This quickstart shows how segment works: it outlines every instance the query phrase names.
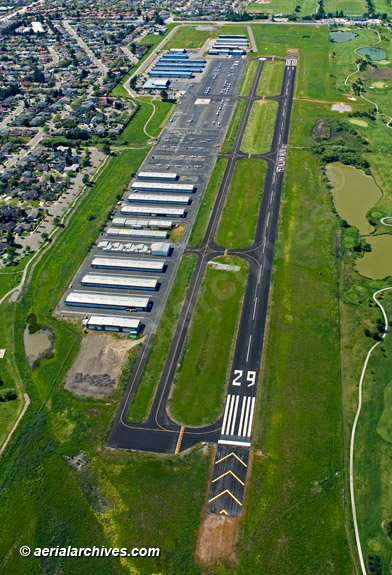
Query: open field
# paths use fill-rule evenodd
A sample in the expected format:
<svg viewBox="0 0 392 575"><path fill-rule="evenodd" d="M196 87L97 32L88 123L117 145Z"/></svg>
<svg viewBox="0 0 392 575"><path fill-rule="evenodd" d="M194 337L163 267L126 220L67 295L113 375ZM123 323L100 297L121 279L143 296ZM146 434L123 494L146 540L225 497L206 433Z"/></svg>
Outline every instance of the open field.
<svg viewBox="0 0 392 575"><path fill-rule="evenodd" d="M232 256L213 260L227 264L241 266L239 271L225 271L208 267L199 295L175 380L169 404L169 410L174 419L184 424L196 426L214 422L223 409L231 358L234 348L248 271L248 264L242 259Z"/></svg>
<svg viewBox="0 0 392 575"><path fill-rule="evenodd" d="M143 132L143 127L154 111L152 105L147 101L138 100L140 107L136 111L131 120L127 125L117 140L117 144L127 144L132 146L136 146L146 144L150 138ZM173 104L159 100L154 100L155 111L145 130L153 136L157 136L171 112Z"/></svg>
<svg viewBox="0 0 392 575"><path fill-rule="evenodd" d="M268 61L264 63L262 72L257 90L257 94L261 96L271 97L272 96L279 96L283 79L283 75L285 67L285 63L280 61Z"/></svg>
<svg viewBox="0 0 392 575"><path fill-rule="evenodd" d="M255 73L257 69L258 65L258 60L253 60L249 61L246 67L241 83L238 93L238 96L248 96L251 88Z"/></svg>
<svg viewBox="0 0 392 575"><path fill-rule="evenodd" d="M250 158L237 161L234 171L230 187L217 231L216 238L216 242L225 248L242 249L252 244L256 228L267 166L265 161L254 158Z"/></svg>
<svg viewBox="0 0 392 575"><path fill-rule="evenodd" d="M335 0L325 0L324 8L326 13L334 13L337 11L343 10L345 16L362 16L366 12L367 8L366 4L366 0L345 0L344 3L340 3Z"/></svg>
<svg viewBox="0 0 392 575"><path fill-rule="evenodd" d="M140 423L147 417L154 394L159 379L175 329L181 310L184 298L197 260L197 256L193 254L186 254L182 260L160 322L158 331L155 337L145 366L142 374L134 397L131 403L127 416L128 420L135 423Z"/></svg>
<svg viewBox="0 0 392 575"><path fill-rule="evenodd" d="M227 158L217 158L217 160L212 173L201 204L188 242L189 246L198 247L202 244L209 221L211 212L215 201L215 199L220 187L228 160Z"/></svg>
<svg viewBox="0 0 392 575"><path fill-rule="evenodd" d="M266 153L270 150L278 107L278 103L272 100L260 100L254 102L252 107L241 145L241 151L250 154L257 154Z"/></svg>
<svg viewBox="0 0 392 575"><path fill-rule="evenodd" d="M179 48L194 49L201 48L208 39L214 37L218 37L218 29L214 26L215 31L207 30L198 30L199 26L183 26L177 30L173 37L166 43L165 49ZM207 23L205 24L210 28L213 26Z"/></svg>
<svg viewBox="0 0 392 575"><path fill-rule="evenodd" d="M245 7L245 10L250 13L255 12L261 12L269 14L289 14L294 13L294 11L296 4L295 0L270 0L272 2L260 4L262 3L253 2L249 4Z"/></svg>
<svg viewBox="0 0 392 575"><path fill-rule="evenodd" d="M277 56L285 59L287 47L299 49L299 58L296 79L295 96L326 100L330 99L335 100L337 96L333 81L330 76L329 61L329 47L337 45L329 43L329 32L327 27L318 28L309 26L283 25L285 26L274 25L264 26L255 24L252 28L258 48L257 56Z"/></svg>
<svg viewBox="0 0 392 575"><path fill-rule="evenodd" d="M307 573L335 573L351 575L353 571L345 533L342 503L343 467L341 432L338 305L336 297L336 266L334 250L334 218L329 197L323 184L317 158L307 152L295 150L288 153L284 183L282 213L278 234L267 336L264 348L265 358L255 422L253 443L255 450L251 481L246 506L246 520L244 524L238 572L245 573L265 572L297 575Z"/></svg>
<svg viewBox="0 0 392 575"><path fill-rule="evenodd" d="M246 100L238 100L227 133L221 149L222 153L229 153L232 149L234 142L241 120L246 104Z"/></svg>

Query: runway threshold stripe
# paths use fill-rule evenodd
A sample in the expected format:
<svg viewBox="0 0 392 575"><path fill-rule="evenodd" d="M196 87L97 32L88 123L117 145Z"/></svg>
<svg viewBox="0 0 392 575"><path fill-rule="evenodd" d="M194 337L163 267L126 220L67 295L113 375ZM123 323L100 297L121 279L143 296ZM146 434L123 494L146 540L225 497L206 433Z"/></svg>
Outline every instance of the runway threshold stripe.
<svg viewBox="0 0 392 575"><path fill-rule="evenodd" d="M235 397L233 394L231 397L231 402L229 410L229 414L228 416L226 430L222 430L223 435L228 434L228 430L230 429L230 426L232 418L232 414L235 401Z"/></svg>
<svg viewBox="0 0 392 575"><path fill-rule="evenodd" d="M241 436L242 426L244 414L245 413L246 397L243 397L242 400L242 404L240 418L238 432L238 436Z"/></svg>
<svg viewBox="0 0 392 575"><path fill-rule="evenodd" d="M234 441L228 440L218 440L218 444L227 445L231 445L235 446L239 445L240 446L250 447L251 445L251 443L246 441L238 441L232 440Z"/></svg>
<svg viewBox="0 0 392 575"><path fill-rule="evenodd" d="M253 397L251 401L251 409L249 419L248 431L247 436L250 437L251 435L252 426L253 420L254 411L255 403L255 397Z"/></svg>
<svg viewBox="0 0 392 575"><path fill-rule="evenodd" d="M236 420L237 413L239 400L240 396L238 395L237 394L235 401L235 405L232 419L232 423L230 433L230 435L234 435L234 431Z"/></svg>
<svg viewBox="0 0 392 575"><path fill-rule="evenodd" d="M250 403L251 397L248 397L246 398L247 402L245 416L244 423L242 431L241 436L245 436L246 435L246 431L248 424L248 420Z"/></svg>
<svg viewBox="0 0 392 575"><path fill-rule="evenodd" d="M224 434L228 412L228 408L231 400L231 395L228 395L227 397L225 409L223 422L222 427L222 434Z"/></svg>

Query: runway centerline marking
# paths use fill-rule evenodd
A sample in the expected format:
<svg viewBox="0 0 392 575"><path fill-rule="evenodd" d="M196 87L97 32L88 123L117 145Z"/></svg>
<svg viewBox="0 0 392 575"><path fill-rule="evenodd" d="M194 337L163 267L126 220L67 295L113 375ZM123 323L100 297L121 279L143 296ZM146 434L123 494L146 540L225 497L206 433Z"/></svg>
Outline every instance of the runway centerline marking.
<svg viewBox="0 0 392 575"><path fill-rule="evenodd" d="M246 362L248 362L250 350L251 343L252 337L252 335L250 335L249 340L247 354L246 358Z"/></svg>

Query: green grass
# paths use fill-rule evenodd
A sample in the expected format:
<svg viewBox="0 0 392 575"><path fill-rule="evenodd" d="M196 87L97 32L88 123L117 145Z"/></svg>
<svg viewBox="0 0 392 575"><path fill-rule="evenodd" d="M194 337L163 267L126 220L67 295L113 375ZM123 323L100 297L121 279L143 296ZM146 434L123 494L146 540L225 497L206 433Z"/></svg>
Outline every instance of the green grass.
<svg viewBox="0 0 392 575"><path fill-rule="evenodd" d="M214 205L216 196L219 190L227 164L228 160L229 159L220 157L217 160L210 178L201 204L188 242L189 246L198 247L202 244L209 222L212 209Z"/></svg>
<svg viewBox="0 0 392 575"><path fill-rule="evenodd" d="M244 73L238 93L238 96L248 96L253 82L254 76L256 72L259 63L257 60L253 60L248 62Z"/></svg>
<svg viewBox="0 0 392 575"><path fill-rule="evenodd" d="M228 271L218 270L208 267L199 295L187 337L175 380L169 406L170 412L175 419L183 424L197 426L214 422L222 411L227 387L227 380L231 365L231 359L234 348L248 271L248 264L242 259L232 256L214 260L226 264L240 266L239 271Z"/></svg>
<svg viewBox="0 0 392 575"><path fill-rule="evenodd" d="M366 0L347 0L343 3L340 3L336 0L325 0L324 8L327 13L331 12L335 13L337 9L339 11L343 9L345 16L362 16L367 10Z"/></svg>
<svg viewBox="0 0 392 575"><path fill-rule="evenodd" d="M197 260L197 256L193 254L186 254L182 260L173 287L171 291L155 337L145 366L142 374L134 397L129 408L127 417L130 422L140 423L147 417L154 394L156 386L158 382L175 329L177 321L181 311L183 301Z"/></svg>
<svg viewBox="0 0 392 575"><path fill-rule="evenodd" d="M180 48L193 49L202 48L204 44L209 38L213 38L218 36L218 30L215 26L215 33L207 30L197 30L197 26L187 26L184 26L178 29L171 39L165 44L165 49ZM208 23L206 23L207 26L212 26Z"/></svg>
<svg viewBox="0 0 392 575"><path fill-rule="evenodd" d="M283 202L275 258L267 335L263 355L264 359L252 443L255 450L241 543L238 572L245 573L259 572L298 575L317 573L321 575L334 573L352 575L353 569L346 538L342 492L344 484L341 427L341 392L340 388L338 302L336 296L337 275L334 248L334 220L329 196L323 183L317 158L308 152L291 149L287 157L283 194Z"/></svg>
<svg viewBox="0 0 392 575"><path fill-rule="evenodd" d="M273 24L266 26L253 24L252 29L258 48L258 52L251 56L277 56L285 59L287 48L294 48L299 49L299 58L296 77L295 97L310 98L328 100L337 98L334 80L330 75L329 62L329 48L337 45L329 43L329 31L327 27L316 28L312 26L278 25Z"/></svg>
<svg viewBox="0 0 392 575"><path fill-rule="evenodd" d="M127 144L137 146L146 144L150 138L144 133L143 129L154 110L151 104L147 101L138 100L139 107L117 140L117 144ZM148 133L155 137L157 136L164 125L174 105L167 102L163 102L159 100L154 100L155 110L154 114L147 125L146 129Z"/></svg>
<svg viewBox="0 0 392 575"><path fill-rule="evenodd" d="M230 153L233 147L234 142L244 111L246 104L246 100L238 100L227 133L221 149L222 153Z"/></svg>
<svg viewBox="0 0 392 575"><path fill-rule="evenodd" d="M257 88L257 94L261 96L271 97L272 96L278 96L280 93L283 79L283 75L285 67L285 63L280 61L275 60L271 61L264 62L263 68L258 87Z"/></svg>
<svg viewBox="0 0 392 575"><path fill-rule="evenodd" d="M266 153L270 150L278 107L278 103L272 100L260 100L253 103L241 145L241 150L245 153L255 154Z"/></svg>
<svg viewBox="0 0 392 575"><path fill-rule="evenodd" d="M245 8L246 11L251 13L256 11L257 12L261 12L269 14L289 14L294 13L294 9L297 4L296 0L271 0L270 4L264 4L254 3L248 4Z"/></svg>
<svg viewBox="0 0 392 575"><path fill-rule="evenodd" d="M267 165L263 160L252 158L237 161L221 218L217 231L216 238L216 242L220 245L226 248L240 249L249 246L252 242L255 234Z"/></svg>

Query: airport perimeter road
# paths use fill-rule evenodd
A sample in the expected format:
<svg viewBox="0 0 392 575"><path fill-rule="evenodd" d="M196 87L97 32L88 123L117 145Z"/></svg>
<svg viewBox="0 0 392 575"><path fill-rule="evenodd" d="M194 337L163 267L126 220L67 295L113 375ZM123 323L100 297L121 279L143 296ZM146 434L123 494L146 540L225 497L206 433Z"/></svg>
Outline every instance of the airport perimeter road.
<svg viewBox="0 0 392 575"><path fill-rule="evenodd" d="M124 418L135 389L129 389L117 416L108 441L108 446L169 453L182 451L201 441L218 442L206 512L240 516L242 512L259 374L271 275L290 122L298 53L288 53L280 97L276 98L279 104L271 151L263 157L268 163L267 172L254 243L247 249L228 252L244 258L249 262L250 267L223 416L212 425L200 429L180 427L171 421L166 412L166 405L207 263L224 250L214 244L214 237L230 183L236 161L245 156L239 150L252 104L258 97L256 92L263 65L260 61L237 135L214 207L203 245L199 250L188 250L197 253L199 257L148 419L142 426L129 425ZM150 342L147 342L145 356L140 358L134 374L141 373Z"/></svg>

